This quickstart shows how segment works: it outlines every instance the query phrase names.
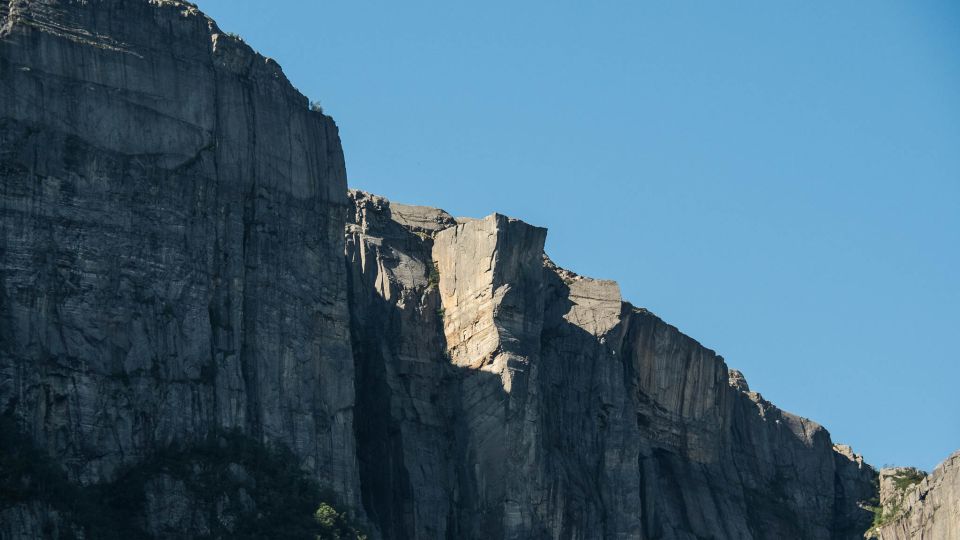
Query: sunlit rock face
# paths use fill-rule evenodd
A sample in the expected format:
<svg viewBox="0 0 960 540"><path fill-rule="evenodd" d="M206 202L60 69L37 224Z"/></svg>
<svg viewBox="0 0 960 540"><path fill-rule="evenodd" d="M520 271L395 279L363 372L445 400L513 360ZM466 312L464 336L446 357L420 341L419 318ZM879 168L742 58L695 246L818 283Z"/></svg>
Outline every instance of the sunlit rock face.
<svg viewBox="0 0 960 540"><path fill-rule="evenodd" d="M286 447L306 475L328 491L375 538L853 539L863 536L872 516L858 504L875 496L875 472L848 448L835 448L826 429L770 404L716 354L645 310L623 301L617 283L583 277L555 265L543 254L546 230L496 213L481 219L456 218L437 208L404 205L348 188L337 127L290 85L277 65L225 33L189 3L169 0L2 0L0 12L0 411L77 486L100 486L148 465L160 449L230 430L249 440ZM204 465L230 477L221 511L203 513L188 479L165 470L146 479L138 531L157 538L200 536L257 514L253 464L240 467ZM66 537L79 527L42 498L1 503L0 537Z"/></svg>
<svg viewBox="0 0 960 540"><path fill-rule="evenodd" d="M511 393L514 377L527 371L532 360L538 356L543 322L543 289L542 254L547 230L528 225L520 221L495 214L481 220L470 220L438 233L435 239L432 255L439 275L439 288L444 316L444 334L451 362L457 366L489 372L500 376L504 393Z"/></svg>
<svg viewBox="0 0 960 540"><path fill-rule="evenodd" d="M556 266L542 254L545 230L496 214L480 219L454 218L441 210L393 204L381 197L354 191L355 217L348 227L348 262L352 268L351 304L358 371L358 393L362 479L368 512L391 538L699 538L859 538L868 527L871 515L857 504L872 498L874 471L847 447L835 450L827 432L814 422L783 412L749 389L743 374L731 374L721 358L648 312L622 301L617 283L582 277ZM376 429L363 431L366 418L376 418Z"/></svg>
<svg viewBox="0 0 960 540"><path fill-rule="evenodd" d="M915 469L905 468L883 469L880 476L880 504L887 517L879 527L871 530L873 537L883 540L915 540L940 538L949 539L960 538L960 452L956 452L937 466L931 474L925 475Z"/></svg>

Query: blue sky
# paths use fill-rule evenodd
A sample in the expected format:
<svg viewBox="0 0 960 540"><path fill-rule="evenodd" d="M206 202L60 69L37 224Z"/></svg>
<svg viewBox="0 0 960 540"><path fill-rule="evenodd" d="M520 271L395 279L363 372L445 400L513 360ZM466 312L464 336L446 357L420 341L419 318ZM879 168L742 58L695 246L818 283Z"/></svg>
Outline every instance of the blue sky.
<svg viewBox="0 0 960 540"><path fill-rule="evenodd" d="M760 2L717 3L609 1L431 2L199 0L199 5L221 25L280 63L293 83L338 121L351 185L403 202L442 207L456 215L482 216L497 211L549 228L547 251L557 263L581 274L619 280L625 299L651 310L724 356L730 366L743 370L752 388L786 409L826 425L836 441L851 444L873 464L910 464L929 469L960 446L960 53L960 3L949 1Z"/></svg>

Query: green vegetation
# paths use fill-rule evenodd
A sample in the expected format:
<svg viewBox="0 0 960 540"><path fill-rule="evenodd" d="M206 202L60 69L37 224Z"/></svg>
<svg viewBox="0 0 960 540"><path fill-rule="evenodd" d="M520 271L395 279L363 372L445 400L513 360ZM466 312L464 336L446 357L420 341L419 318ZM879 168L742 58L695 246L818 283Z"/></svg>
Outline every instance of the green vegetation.
<svg viewBox="0 0 960 540"><path fill-rule="evenodd" d="M913 469L908 469L899 472L892 477L893 484L897 494L893 502L885 507L879 504L878 500L873 500L870 505L864 507L873 513L873 522L871 528L867 533L867 538L876 538L880 528L902 517L906 512L902 505L905 492L923 480L926 475L921 471Z"/></svg>
<svg viewBox="0 0 960 540"><path fill-rule="evenodd" d="M367 536L354 528L346 517L331 506L322 502L314 514L315 523L320 527L321 531L316 537L317 540L348 540L346 539L366 540Z"/></svg>
<svg viewBox="0 0 960 540"><path fill-rule="evenodd" d="M899 504L896 504L886 509L879 505L867 507L868 510L872 511L874 516L872 525L872 529L878 529L891 522L899 516L901 512L901 508Z"/></svg>
<svg viewBox="0 0 960 540"><path fill-rule="evenodd" d="M428 287L433 287L438 286L440 280L440 276L439 269L436 262L432 262L432 264L428 276Z"/></svg>
<svg viewBox="0 0 960 540"><path fill-rule="evenodd" d="M300 469L296 456L284 447L264 445L238 432L219 433L197 443L169 445L136 465L120 470L112 482L82 487L70 481L64 471L17 429L16 421L6 415L0 417L0 509L22 503L37 502L56 510L88 538L108 539L151 538L144 529L148 490L162 480L181 484L189 502L186 511L207 524L210 533L196 538L347 540L367 538L350 521L349 516L335 509L333 494L324 491Z"/></svg>
<svg viewBox="0 0 960 540"><path fill-rule="evenodd" d="M911 487L921 482L926 476L924 472L914 469L908 469L907 471L897 475L894 478L894 484L897 491L902 493Z"/></svg>

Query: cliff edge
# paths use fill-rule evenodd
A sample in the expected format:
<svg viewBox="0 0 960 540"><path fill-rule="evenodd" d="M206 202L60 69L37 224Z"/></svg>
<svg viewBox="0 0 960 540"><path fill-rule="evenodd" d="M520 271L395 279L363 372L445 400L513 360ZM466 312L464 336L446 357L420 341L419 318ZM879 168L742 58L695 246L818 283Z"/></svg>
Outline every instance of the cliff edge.
<svg viewBox="0 0 960 540"><path fill-rule="evenodd" d="M496 213L481 219L456 218L437 208L404 205L348 188L338 128L289 83L278 65L222 31L191 3L172 0L1 0L0 5L0 453L0 538L296 538L369 536L373 538L860 539L873 517L864 504L876 496L876 472L848 447L835 446L824 427L771 405L718 355L649 312L624 301L616 283L579 276L554 264L543 252L547 230Z"/></svg>
<svg viewBox="0 0 960 540"><path fill-rule="evenodd" d="M960 452L956 452L941 463L928 475L913 468L900 468L882 469L880 475L880 507L875 525L870 531L870 537L885 540L960 539Z"/></svg>

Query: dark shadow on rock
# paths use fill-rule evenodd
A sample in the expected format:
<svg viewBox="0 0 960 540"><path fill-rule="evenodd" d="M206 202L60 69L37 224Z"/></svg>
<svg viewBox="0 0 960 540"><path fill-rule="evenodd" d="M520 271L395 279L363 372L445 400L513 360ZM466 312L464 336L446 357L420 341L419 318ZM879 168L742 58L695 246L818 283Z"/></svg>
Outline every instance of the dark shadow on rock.
<svg viewBox="0 0 960 540"><path fill-rule="evenodd" d="M619 535L640 538L855 538L838 530L840 506L849 507L852 501L798 505L797 500L830 499L843 471L821 461L834 459L826 432L815 434L813 450L794 435L793 417L772 407L762 419L754 401L725 383L725 374L716 392L721 423L705 433L705 448L690 447L703 423L678 417L641 389L638 371L646 355L689 349L699 354L714 354L649 313L623 303L620 323L599 337L566 319L574 304L568 283L545 267L545 304L539 352L508 395L498 374L453 366L446 357L439 297L435 287L424 286L419 302L399 304L395 296L388 300L359 269L359 242L355 239L348 249L357 403L356 425L365 508L385 538L605 538ZM419 258L426 273L431 266L429 241L396 224L385 223L379 232L382 240L366 256L380 256L380 264L399 264L398 252ZM812 478L806 466L824 465L825 476ZM521 508L526 521L518 525L508 508ZM536 447L532 462L523 453L530 442ZM657 339L677 340L663 352ZM492 436L498 443L492 447L479 440ZM680 355L675 362L694 361ZM649 350L633 350L637 343Z"/></svg>

